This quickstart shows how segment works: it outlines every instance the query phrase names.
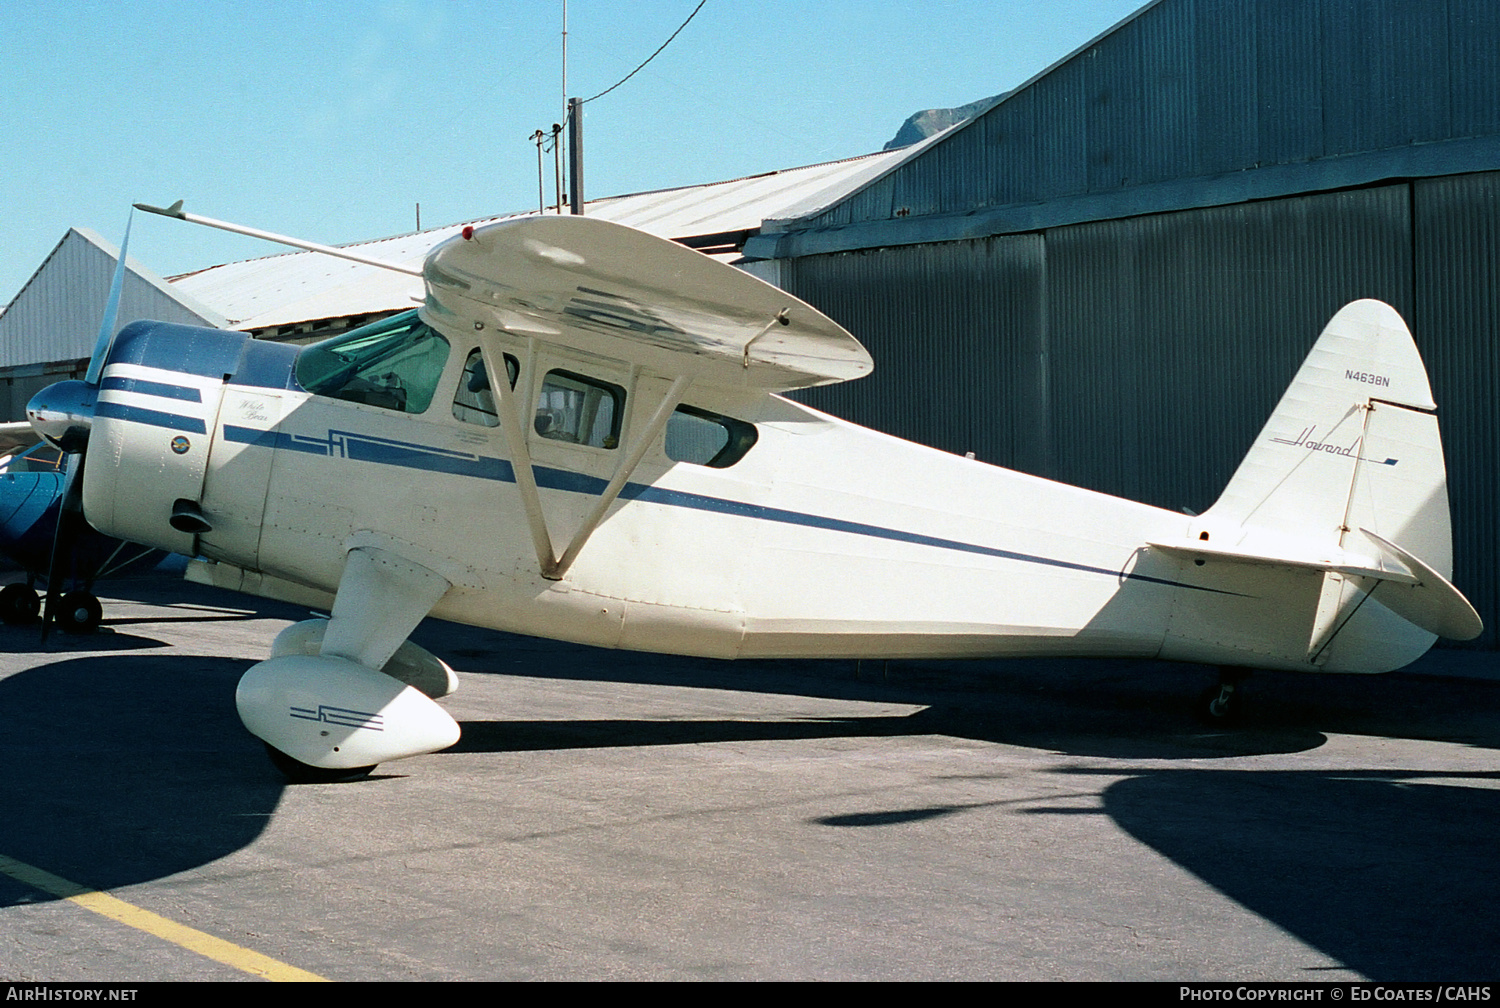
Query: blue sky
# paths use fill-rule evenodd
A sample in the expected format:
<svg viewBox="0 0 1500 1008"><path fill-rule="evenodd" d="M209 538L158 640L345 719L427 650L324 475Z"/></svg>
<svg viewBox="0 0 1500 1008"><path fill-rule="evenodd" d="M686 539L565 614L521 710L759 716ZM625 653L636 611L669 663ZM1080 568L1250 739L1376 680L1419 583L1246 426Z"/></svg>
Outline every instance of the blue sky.
<svg viewBox="0 0 1500 1008"><path fill-rule="evenodd" d="M536 201L536 154L528 136L562 118L561 0L355 0L90 3L35 0L0 14L0 231L0 304L12 297L70 225L87 226L118 242L131 202L169 203L182 197L193 212L336 245L410 231L420 201L424 227L528 208ZM1143 6L1146 0L917 0L904 4L811 0L711 0L666 51L626 85L585 107L586 195L599 196L711 181L879 150L914 111L964 103L1012 88ZM568 91L585 98L612 85L657 47L692 11L698 0L570 0ZM276 246L157 218L138 219L130 252L165 275L276 252Z"/></svg>

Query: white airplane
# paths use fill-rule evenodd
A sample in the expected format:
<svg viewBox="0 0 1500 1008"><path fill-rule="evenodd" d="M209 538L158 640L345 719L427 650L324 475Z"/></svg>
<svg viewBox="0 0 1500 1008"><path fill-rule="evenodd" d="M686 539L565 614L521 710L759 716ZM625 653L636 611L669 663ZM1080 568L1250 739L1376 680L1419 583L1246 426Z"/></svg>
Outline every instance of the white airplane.
<svg viewBox="0 0 1500 1008"><path fill-rule="evenodd" d="M1483 629L1475 610L1450 582L1451 538L1442 449L1427 375L1402 318L1384 303L1358 300L1334 316L1219 501L1202 516L1175 513L999 468L861 428L784 398L778 392L857 378L873 368L866 350L834 321L777 288L677 244L593 218L545 215L466 230L426 257L422 307L304 348L259 341L240 333L138 321L101 346L91 382L62 383L38 394L28 411L40 434L78 454L83 512L99 532L204 559L196 579L271 597L331 605L331 617L290 626L240 681L239 716L293 780L360 777L379 763L449 747L460 728L435 701L457 686L451 668L405 639L425 616L599 646L714 657L933 658L1058 655L1150 657L1244 667L1375 674L1408 665L1440 636L1468 640ZM1208 698L1207 710L1226 717L1236 705L1232 670Z"/></svg>

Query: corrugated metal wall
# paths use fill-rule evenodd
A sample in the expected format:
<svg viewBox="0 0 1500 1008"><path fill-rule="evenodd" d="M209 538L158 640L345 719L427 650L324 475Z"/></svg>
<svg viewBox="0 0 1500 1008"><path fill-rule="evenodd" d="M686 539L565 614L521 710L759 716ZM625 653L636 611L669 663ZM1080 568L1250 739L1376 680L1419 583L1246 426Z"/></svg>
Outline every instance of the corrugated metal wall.
<svg viewBox="0 0 1500 1008"><path fill-rule="evenodd" d="M1487 623L1487 645L1500 648L1500 464L1500 405L1496 393L1497 366L1500 362L1500 286L1500 171L1415 182L1412 186L1417 300L1409 318L1427 363L1442 424L1455 526L1455 582L1468 594Z"/></svg>
<svg viewBox="0 0 1500 1008"><path fill-rule="evenodd" d="M112 282L118 250L88 230L70 229L22 290L0 316L0 421L24 419L26 404L35 393L54 382L71 377L82 377L94 346ZM122 285L119 325L142 317L196 325L222 325L224 320L204 310L196 310L158 278L148 278L131 269Z"/></svg>
<svg viewBox="0 0 1500 1008"><path fill-rule="evenodd" d="M1405 310L1411 304L1407 186L1395 186L1050 229L1046 241L1055 456L1052 477L1173 509L1185 506L1201 512L1214 501L1328 318L1350 299L1375 296Z"/></svg>
<svg viewBox="0 0 1500 1008"><path fill-rule="evenodd" d="M992 240L843 254L795 261L795 279L782 278L786 290L816 290L817 304L864 340L878 362L873 376L812 391L806 400L839 416L878 418L877 429L959 453L974 451L985 460L1024 460L1023 468L1044 464L1034 432L1045 423L1044 316L1041 235L1027 235Z"/></svg>
<svg viewBox="0 0 1500 1008"><path fill-rule="evenodd" d="M876 374L859 382L805 391L798 398L848 419L942 449L1168 508L1202 510L1212 504L1330 315L1350 300L1372 296L1393 303L1411 323L1431 370L1448 450L1458 563L1455 579L1481 609L1493 648L1500 619L1497 567L1500 483L1494 462L1500 446L1500 413L1493 390L1500 298L1493 281L1500 264L1499 172L1067 226L1040 233L806 257L783 262L783 286L832 315L864 341L876 359Z"/></svg>
<svg viewBox="0 0 1500 1008"><path fill-rule="evenodd" d="M1163 0L1022 89L927 152L843 202L803 221L810 228L891 219L899 209L912 216L953 214L1068 196L1112 192L1138 185L1404 148L1431 142L1496 135L1500 126L1500 4L1486 0Z"/></svg>

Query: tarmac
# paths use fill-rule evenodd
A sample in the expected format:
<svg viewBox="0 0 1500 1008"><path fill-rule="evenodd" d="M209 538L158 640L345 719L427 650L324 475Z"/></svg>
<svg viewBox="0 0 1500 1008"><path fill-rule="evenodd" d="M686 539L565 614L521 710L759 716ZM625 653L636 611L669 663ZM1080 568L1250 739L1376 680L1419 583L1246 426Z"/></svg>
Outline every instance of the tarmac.
<svg viewBox="0 0 1500 1008"><path fill-rule="evenodd" d="M295 607L158 578L107 584L103 633L39 641L37 627L0 627L0 790L0 980L130 983L160 980L930 980L1489 981L1500 975L1496 841L1500 832L1500 655L1440 648L1408 671L1369 677L1257 673L1248 681L1245 724L1211 731L1192 721L1191 703L1215 675L1205 667L1145 661L727 662L589 649L428 620L415 638L459 670L462 689L444 702L464 728L453 750L383 765L368 781L287 787L233 713L234 683L284 625L307 614Z"/></svg>

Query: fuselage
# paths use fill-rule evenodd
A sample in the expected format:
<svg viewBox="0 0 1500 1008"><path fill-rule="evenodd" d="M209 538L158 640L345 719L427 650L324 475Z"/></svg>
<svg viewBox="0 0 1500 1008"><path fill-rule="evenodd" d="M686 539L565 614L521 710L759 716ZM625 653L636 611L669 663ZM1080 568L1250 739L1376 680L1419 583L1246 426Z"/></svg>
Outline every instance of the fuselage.
<svg viewBox="0 0 1500 1008"><path fill-rule="evenodd" d="M211 330L139 322L121 333L104 371L85 491L85 511L96 528L329 594L336 590L349 548L373 545L430 567L453 584L432 615L481 626L604 646L722 657L966 657L1020 655L1144 655L1306 669L1307 618L1321 582L1293 571L1243 573L1239 584L1143 546L1195 534L1191 517L1022 474L888 437L767 393L690 388L684 404L753 426L754 444L727 467L672 460L663 443L653 444L563 580L542 577L504 435L461 407L479 345L450 334L426 407L417 411L314 394L300 384L294 366L298 349ZM547 436L540 411L527 439L548 533L566 544L616 469L620 442L578 443ZM621 438L647 422L631 405L661 382L617 362L539 354L513 360L516 402L537 405L547 376L560 374L621 390ZM198 501L213 530L193 536L167 525L175 501ZM1203 625L1232 612L1230 630L1206 632Z"/></svg>

